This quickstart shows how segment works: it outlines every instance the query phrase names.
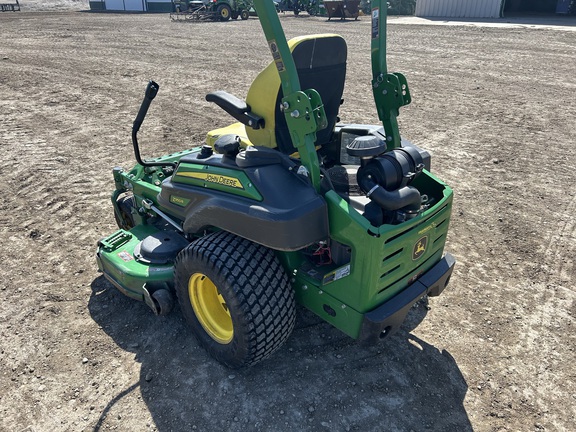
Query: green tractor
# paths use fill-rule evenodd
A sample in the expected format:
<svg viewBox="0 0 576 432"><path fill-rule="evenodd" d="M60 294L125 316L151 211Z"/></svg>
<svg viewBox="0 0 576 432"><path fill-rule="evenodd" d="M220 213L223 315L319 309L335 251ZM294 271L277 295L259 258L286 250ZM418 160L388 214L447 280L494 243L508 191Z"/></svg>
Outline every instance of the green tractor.
<svg viewBox="0 0 576 432"><path fill-rule="evenodd" d="M276 7L279 12L292 11L297 16L302 11L306 11L309 15L314 16L319 14L320 0L281 0L276 2Z"/></svg>
<svg viewBox="0 0 576 432"><path fill-rule="evenodd" d="M223 21L227 21L231 19L236 19L239 17L243 20L249 19L249 11L252 6L251 0L174 0L174 8L175 14L171 17L174 19L176 14L180 14L184 16L190 17L190 19L214 19Z"/></svg>
<svg viewBox="0 0 576 432"><path fill-rule="evenodd" d="M411 307L423 297L440 295L448 283L456 260L443 252L452 208L452 189L431 173L431 154L400 137L397 121L400 106L410 103L410 93L404 75L386 72L386 1L374 0L371 12L372 89L381 125L339 123L338 115L346 72L347 47L343 38L333 34L305 36L286 41L272 0L254 0L273 60L253 81L245 101L220 90L206 96L238 121L229 126L208 132L206 143L194 148L148 160L141 159L137 134L159 86L151 80L131 131L137 164L131 170L113 169L115 185L112 201L119 230L98 242L97 264L108 280L126 295L145 302L158 316L168 313L176 302L201 345L217 360L230 367L250 366L270 356L286 341L294 328L297 302L362 344L375 344L398 330Z"/></svg>

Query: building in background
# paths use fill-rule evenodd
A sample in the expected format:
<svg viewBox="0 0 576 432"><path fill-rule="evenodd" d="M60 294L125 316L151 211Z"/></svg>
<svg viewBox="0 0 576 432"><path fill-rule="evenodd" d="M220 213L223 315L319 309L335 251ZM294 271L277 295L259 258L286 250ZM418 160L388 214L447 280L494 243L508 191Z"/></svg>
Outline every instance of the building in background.
<svg viewBox="0 0 576 432"><path fill-rule="evenodd" d="M173 5L172 0L89 0L90 9L97 11L120 11L143 12L173 12Z"/></svg>
<svg viewBox="0 0 576 432"><path fill-rule="evenodd" d="M497 18L502 16L504 0L418 0L416 4L415 16L437 17L472 18L472 17L483 18Z"/></svg>
<svg viewBox="0 0 576 432"><path fill-rule="evenodd" d="M396 0L390 2L392 13L403 14L414 14L421 17L481 18L498 18L511 15L536 13L541 14L576 14L576 0ZM89 0L90 9L96 11L129 11L152 12L171 12L175 10L173 0ZM361 0L361 9L368 13L370 9L370 0Z"/></svg>
<svg viewBox="0 0 576 432"><path fill-rule="evenodd" d="M500 17L518 14L529 14L533 13L546 14L562 13L566 14L575 12L576 6L573 6L576 2L575 0L416 0L415 16L428 17L474 18L500 18Z"/></svg>

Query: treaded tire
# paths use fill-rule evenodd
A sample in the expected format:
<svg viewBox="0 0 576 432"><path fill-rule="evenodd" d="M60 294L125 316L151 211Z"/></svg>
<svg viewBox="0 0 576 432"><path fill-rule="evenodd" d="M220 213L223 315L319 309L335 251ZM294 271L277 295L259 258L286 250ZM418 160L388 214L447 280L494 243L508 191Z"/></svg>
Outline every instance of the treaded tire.
<svg viewBox="0 0 576 432"><path fill-rule="evenodd" d="M223 231L205 236L191 244L179 253L175 263L175 285L177 297L183 314L201 345L217 360L227 366L236 368L254 365L268 357L278 349L287 339L293 330L295 322L295 306L294 293L283 268L272 250L227 232ZM233 334L229 342L218 341L208 332L202 324L203 319L195 314L192 297L194 290L191 286L199 274L206 276L224 300L232 322Z"/></svg>
<svg viewBox="0 0 576 432"><path fill-rule="evenodd" d="M225 4L221 4L217 9L217 14L221 21L226 21L230 20L232 13L232 11L229 5Z"/></svg>
<svg viewBox="0 0 576 432"><path fill-rule="evenodd" d="M120 229L129 230L136 225L132 213L132 209L135 208L134 202L134 198L132 193L123 193L117 198L116 203L120 212L120 217L115 210L114 213L115 221Z"/></svg>

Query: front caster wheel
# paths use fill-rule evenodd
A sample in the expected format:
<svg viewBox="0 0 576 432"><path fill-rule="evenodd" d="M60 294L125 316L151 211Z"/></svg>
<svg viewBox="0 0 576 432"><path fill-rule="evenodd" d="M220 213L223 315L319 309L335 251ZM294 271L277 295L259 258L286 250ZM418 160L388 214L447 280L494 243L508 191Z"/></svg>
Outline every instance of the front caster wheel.
<svg viewBox="0 0 576 432"><path fill-rule="evenodd" d="M178 255L175 264L175 284L178 300L183 314L199 342L212 356L225 365L235 368L252 365L267 358L285 342L293 330L295 319L295 305L294 294L284 270L273 251L232 234L223 231L208 235L192 243Z"/></svg>
<svg viewBox="0 0 576 432"><path fill-rule="evenodd" d="M163 316L169 314L173 308L174 304L173 294L167 289L158 289L154 291L150 292L145 286L143 289L143 295L145 303L151 308L155 315Z"/></svg>

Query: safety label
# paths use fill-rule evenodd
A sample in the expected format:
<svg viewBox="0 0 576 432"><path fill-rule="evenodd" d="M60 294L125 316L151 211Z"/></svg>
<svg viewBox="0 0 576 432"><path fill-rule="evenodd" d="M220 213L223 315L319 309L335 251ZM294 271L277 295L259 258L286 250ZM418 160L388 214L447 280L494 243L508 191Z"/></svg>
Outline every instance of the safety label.
<svg viewBox="0 0 576 432"><path fill-rule="evenodd" d="M324 276L323 281L323 285L325 285L333 282L350 275L350 264L348 264L344 266L329 273Z"/></svg>
<svg viewBox="0 0 576 432"><path fill-rule="evenodd" d="M269 42L268 40L270 50L275 63L276 67L279 72L284 72L285 68L279 49L275 40L270 40Z"/></svg>
<svg viewBox="0 0 576 432"><path fill-rule="evenodd" d="M376 8L372 10L372 39L374 39L378 38L379 34L379 8Z"/></svg>
<svg viewBox="0 0 576 432"><path fill-rule="evenodd" d="M118 255L123 261L128 262L134 259L128 252L124 251L118 253Z"/></svg>

